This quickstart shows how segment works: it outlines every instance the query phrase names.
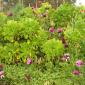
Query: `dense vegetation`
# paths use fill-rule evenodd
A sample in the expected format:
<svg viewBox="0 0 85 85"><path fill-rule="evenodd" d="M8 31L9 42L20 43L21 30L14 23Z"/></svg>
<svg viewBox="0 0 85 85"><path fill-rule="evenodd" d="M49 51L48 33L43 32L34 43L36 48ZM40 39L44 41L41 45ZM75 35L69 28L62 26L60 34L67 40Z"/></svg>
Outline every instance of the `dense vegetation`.
<svg viewBox="0 0 85 85"><path fill-rule="evenodd" d="M65 4L60 5L57 9L53 9L51 5L47 3L43 3L41 7L36 9L34 8L28 7L24 8L24 7L17 6L9 12L5 13L0 13L0 63L0 85L85 85L85 35L85 7L77 7L73 5L65 3Z"/></svg>

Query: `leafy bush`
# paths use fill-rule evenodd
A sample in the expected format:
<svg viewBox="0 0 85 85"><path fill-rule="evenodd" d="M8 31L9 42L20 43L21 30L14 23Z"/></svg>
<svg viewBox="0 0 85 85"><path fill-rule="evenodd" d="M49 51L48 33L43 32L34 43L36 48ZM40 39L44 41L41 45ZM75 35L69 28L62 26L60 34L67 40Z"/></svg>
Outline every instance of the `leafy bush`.
<svg viewBox="0 0 85 85"><path fill-rule="evenodd" d="M21 17L26 17L31 18L35 17L33 13L33 11L31 7L27 7L23 9L17 14Z"/></svg>
<svg viewBox="0 0 85 85"><path fill-rule="evenodd" d="M0 13L0 19L1 23L0 21L0 26L2 26L6 23L7 19L7 15L6 17L5 13Z"/></svg>
<svg viewBox="0 0 85 85"><path fill-rule="evenodd" d="M0 64L0 85L64 85L85 85L85 77L84 79L85 73L85 24L85 18L84 20L85 15L84 11L80 11L84 9L83 7L75 7L74 5L64 4L57 8L58 9L53 9L48 3L44 3L40 8L35 9L30 7L24 8L20 8L19 11L16 7L14 14L10 16L3 14L5 13L0 13L0 18L2 22L0 22L1 27L0 28L0 63L2 63L5 65Z"/></svg>
<svg viewBox="0 0 85 85"><path fill-rule="evenodd" d="M61 27L65 27L69 24L71 24L71 21L72 23L75 18L75 16L78 15L79 11L79 9L76 9L78 8L73 5L67 4L63 4L61 5L57 8L57 9L54 14L54 18L55 26L56 28ZM77 16L77 17L78 17L79 16Z"/></svg>
<svg viewBox="0 0 85 85"><path fill-rule="evenodd" d="M64 54L64 47L61 41L53 39L49 40L43 44L43 50L46 55L48 60L55 57L59 57L62 56L63 52Z"/></svg>
<svg viewBox="0 0 85 85"><path fill-rule="evenodd" d="M21 19L20 21L10 20L7 21L7 24L4 25L2 33L2 39L1 37L2 42L1 45L2 49L0 51L2 52L1 59L5 59L5 62L8 63L12 62L14 59L15 58L20 55L20 58L25 59L26 59L29 54L30 56L30 51L32 51L32 55L34 56L33 54L37 52L34 52L35 48L37 42L34 42L37 40L38 32L38 31L40 28L39 24L36 20L29 18L26 19ZM17 48L18 49L20 49L19 52L20 53L16 53ZM8 52L9 54L9 55L7 54ZM24 22L22 21L24 20ZM17 54L19 55L16 55Z"/></svg>

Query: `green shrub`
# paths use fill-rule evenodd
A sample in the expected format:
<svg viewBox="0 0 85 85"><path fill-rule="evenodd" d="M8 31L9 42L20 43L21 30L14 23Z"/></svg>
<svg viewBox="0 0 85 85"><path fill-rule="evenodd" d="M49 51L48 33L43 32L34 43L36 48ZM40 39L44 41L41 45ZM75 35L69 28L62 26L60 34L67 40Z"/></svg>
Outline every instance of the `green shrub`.
<svg viewBox="0 0 85 85"><path fill-rule="evenodd" d="M33 11L31 7L25 7L27 8L23 8L20 12L19 10L18 16L19 14L20 18L23 17L34 18L35 17L33 13Z"/></svg>
<svg viewBox="0 0 85 85"><path fill-rule="evenodd" d="M0 63L4 63L4 69L2 69L2 64L0 64L0 70L3 70L5 73L4 78L0 80L0 85L49 85L85 85L85 77L84 79L85 73L85 64L84 66L85 60L85 23L84 21L85 13L80 10L85 9L81 7L75 7L74 5L64 4L57 8L58 9L53 9L48 3L44 3L41 7L36 9L32 9L31 7L24 8L20 8L19 11L16 7L14 14L13 15L8 17L2 13L0 13L0 20L3 22L0 22L1 27L0 28ZM26 64L29 58L32 61L31 64ZM81 64L80 67L76 65L76 60ZM53 31L52 33L49 29L52 27ZM76 69L79 73L73 73ZM55 29L59 27L62 27L57 30ZM68 46L63 46L66 45ZM83 61L81 62L78 61ZM0 77L1 79L1 74Z"/></svg>
<svg viewBox="0 0 85 85"><path fill-rule="evenodd" d="M0 54L1 60L4 60L5 63L9 63L9 64L15 61L13 60L17 58L18 57L20 57L18 58L23 60L22 61L27 60L25 59L32 54L32 56L35 56L36 52L36 51L34 50L38 48L34 48L39 44L37 44L37 40L38 32L40 29L39 23L35 20L30 18L24 18L19 21L11 20L9 20L6 22L8 23L4 25L3 30L3 32L1 29L2 34L1 41L1 47L0 52L2 52L1 56ZM16 52L17 48L19 52L18 53ZM21 60L19 60L20 62Z"/></svg>
<svg viewBox="0 0 85 85"><path fill-rule="evenodd" d="M4 25L5 24L7 20L7 15L6 17L5 13L0 13L0 27Z"/></svg>
<svg viewBox="0 0 85 85"><path fill-rule="evenodd" d="M72 21L73 23L73 19L74 20L76 15L78 15L79 11L80 10L76 9L78 8L73 5L69 4L63 4L59 6L54 13L54 18L55 26L56 28L61 27L66 27L69 23L70 25Z"/></svg>
<svg viewBox="0 0 85 85"><path fill-rule="evenodd" d="M64 51L64 47L61 41L54 39L50 39L52 40L49 40L43 44L43 52L45 53L48 60L51 59L55 58L53 57L58 57L62 56L62 55Z"/></svg>

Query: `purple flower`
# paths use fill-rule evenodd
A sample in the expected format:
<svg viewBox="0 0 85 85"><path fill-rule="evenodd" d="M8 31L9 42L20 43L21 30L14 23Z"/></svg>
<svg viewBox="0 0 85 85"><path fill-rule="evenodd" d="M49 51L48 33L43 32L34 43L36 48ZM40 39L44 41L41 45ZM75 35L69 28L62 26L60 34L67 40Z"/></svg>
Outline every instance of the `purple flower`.
<svg viewBox="0 0 85 85"><path fill-rule="evenodd" d="M27 63L28 65L32 64L32 59L30 58L27 59Z"/></svg>
<svg viewBox="0 0 85 85"><path fill-rule="evenodd" d="M1 80L4 76L4 71L0 71L0 78Z"/></svg>
<svg viewBox="0 0 85 85"><path fill-rule="evenodd" d="M80 67L85 63L81 60L77 60L76 62L76 66L79 67Z"/></svg>
<svg viewBox="0 0 85 85"><path fill-rule="evenodd" d="M78 70L74 70L72 73L75 75L80 75L80 71Z"/></svg>
<svg viewBox="0 0 85 85"><path fill-rule="evenodd" d="M55 32L53 25L49 30L49 32L54 33L54 30Z"/></svg>
<svg viewBox="0 0 85 85"><path fill-rule="evenodd" d="M63 61L69 61L70 59L70 55L71 54L68 53L64 54L64 56L60 59Z"/></svg>
<svg viewBox="0 0 85 85"><path fill-rule="evenodd" d="M58 28L57 31L58 33L62 33L63 32L62 28Z"/></svg>

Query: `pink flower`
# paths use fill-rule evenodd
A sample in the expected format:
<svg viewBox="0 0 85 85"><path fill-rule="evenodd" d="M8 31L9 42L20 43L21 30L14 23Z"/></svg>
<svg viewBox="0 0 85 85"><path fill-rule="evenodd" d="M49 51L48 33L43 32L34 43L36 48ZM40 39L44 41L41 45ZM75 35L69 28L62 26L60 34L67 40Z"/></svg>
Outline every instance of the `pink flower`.
<svg viewBox="0 0 85 85"><path fill-rule="evenodd" d="M4 76L4 71L0 71L0 78L2 79Z"/></svg>
<svg viewBox="0 0 85 85"><path fill-rule="evenodd" d="M63 29L62 28L58 28L57 31L58 33L62 33L63 31Z"/></svg>
<svg viewBox="0 0 85 85"><path fill-rule="evenodd" d="M53 25L49 30L49 32L54 33L54 30L55 32Z"/></svg>
<svg viewBox="0 0 85 85"><path fill-rule="evenodd" d="M30 64L32 64L32 59L28 58L27 61L28 66Z"/></svg>
<svg viewBox="0 0 85 85"><path fill-rule="evenodd" d="M78 70L74 70L72 73L75 75L80 75L80 71Z"/></svg>
<svg viewBox="0 0 85 85"><path fill-rule="evenodd" d="M76 62L76 66L79 67L80 67L84 64L82 60L77 60Z"/></svg>

